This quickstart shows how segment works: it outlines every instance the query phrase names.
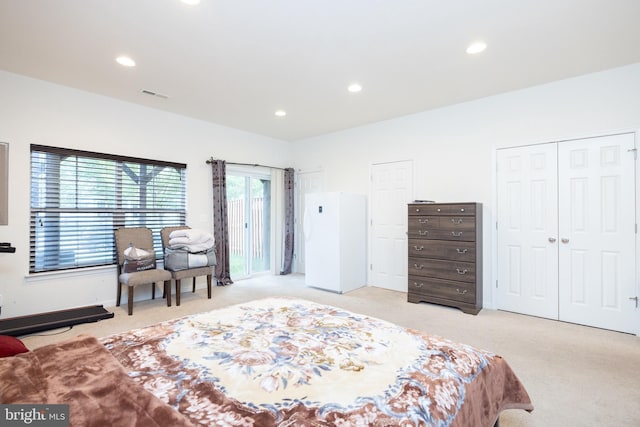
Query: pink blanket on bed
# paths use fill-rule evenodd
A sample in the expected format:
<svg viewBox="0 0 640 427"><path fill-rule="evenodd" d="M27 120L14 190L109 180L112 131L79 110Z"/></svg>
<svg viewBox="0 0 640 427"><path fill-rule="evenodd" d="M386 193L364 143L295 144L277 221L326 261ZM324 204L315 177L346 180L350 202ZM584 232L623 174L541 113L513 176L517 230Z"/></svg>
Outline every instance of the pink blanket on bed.
<svg viewBox="0 0 640 427"><path fill-rule="evenodd" d="M7 404L13 403L62 404L69 404L70 425L82 427L129 426L188 426L192 424L177 411L131 380L123 368L96 338L88 336L80 336L61 343L44 346L27 353L0 359L0 403Z"/></svg>

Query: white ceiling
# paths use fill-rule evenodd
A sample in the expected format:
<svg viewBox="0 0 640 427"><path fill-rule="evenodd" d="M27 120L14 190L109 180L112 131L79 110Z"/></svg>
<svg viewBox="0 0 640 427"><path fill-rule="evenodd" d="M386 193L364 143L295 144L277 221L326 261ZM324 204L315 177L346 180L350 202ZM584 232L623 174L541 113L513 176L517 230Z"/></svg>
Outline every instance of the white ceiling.
<svg viewBox="0 0 640 427"><path fill-rule="evenodd" d="M640 62L640 0L202 0L199 6L188 6L177 0L0 0L0 69L287 141L295 140L632 63ZM466 46L477 39L487 42L488 50L474 57L465 53ZM138 63L135 68L123 68L113 58L126 53ZM348 93L346 87L357 80L365 88L358 94ZM142 89L168 95L168 100L140 93ZM287 110L287 117L279 118L273 114L277 108Z"/></svg>

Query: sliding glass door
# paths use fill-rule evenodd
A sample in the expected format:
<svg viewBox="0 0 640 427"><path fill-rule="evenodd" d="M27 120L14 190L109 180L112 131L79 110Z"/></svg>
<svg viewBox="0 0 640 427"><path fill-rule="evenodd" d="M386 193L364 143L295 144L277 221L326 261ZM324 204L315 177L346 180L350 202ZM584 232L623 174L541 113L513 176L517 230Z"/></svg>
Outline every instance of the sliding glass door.
<svg viewBox="0 0 640 427"><path fill-rule="evenodd" d="M248 276L254 273L270 271L270 227L271 197L271 183L269 175L251 174L228 170L226 182L227 186L227 193L229 233L230 269L232 278L239 278Z"/></svg>

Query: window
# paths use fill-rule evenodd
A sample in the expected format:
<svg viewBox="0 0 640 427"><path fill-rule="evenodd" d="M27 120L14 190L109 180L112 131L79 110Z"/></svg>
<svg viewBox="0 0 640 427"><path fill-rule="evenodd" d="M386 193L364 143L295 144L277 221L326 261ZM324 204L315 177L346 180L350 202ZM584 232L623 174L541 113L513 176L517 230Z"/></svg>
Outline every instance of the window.
<svg viewBox="0 0 640 427"><path fill-rule="evenodd" d="M144 226L153 230L156 255L160 256L162 252L159 231L162 227L185 224L186 165L173 163L35 145L31 145L30 273L116 264L114 230L120 227Z"/></svg>

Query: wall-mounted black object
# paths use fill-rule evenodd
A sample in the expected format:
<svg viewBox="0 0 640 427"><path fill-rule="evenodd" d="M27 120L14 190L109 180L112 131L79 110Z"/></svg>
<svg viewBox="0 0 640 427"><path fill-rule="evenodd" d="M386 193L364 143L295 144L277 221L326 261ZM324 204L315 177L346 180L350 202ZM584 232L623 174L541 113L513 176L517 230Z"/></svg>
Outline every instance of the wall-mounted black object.
<svg viewBox="0 0 640 427"><path fill-rule="evenodd" d="M16 248L11 246L11 243L5 242L0 242L0 252L9 253L15 253L16 249Z"/></svg>
<svg viewBox="0 0 640 427"><path fill-rule="evenodd" d="M48 330L71 326L83 323L96 322L100 320L114 317L114 313L109 312L104 309L102 305L97 305L70 309L17 317L0 320L0 335L20 336Z"/></svg>

